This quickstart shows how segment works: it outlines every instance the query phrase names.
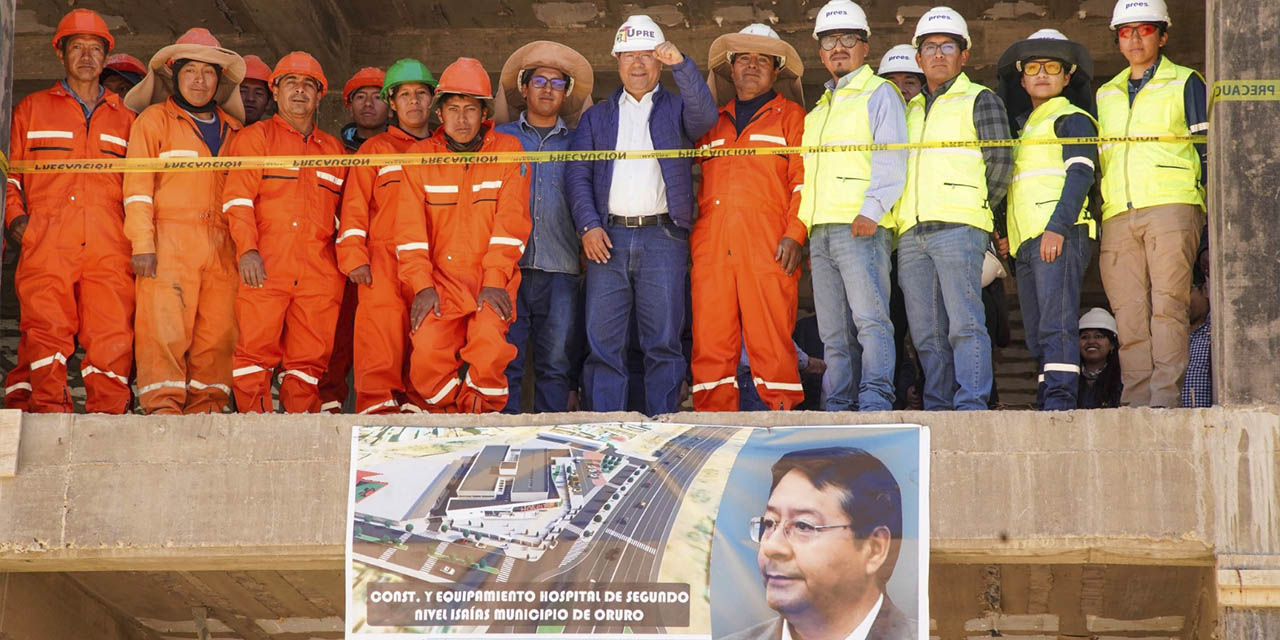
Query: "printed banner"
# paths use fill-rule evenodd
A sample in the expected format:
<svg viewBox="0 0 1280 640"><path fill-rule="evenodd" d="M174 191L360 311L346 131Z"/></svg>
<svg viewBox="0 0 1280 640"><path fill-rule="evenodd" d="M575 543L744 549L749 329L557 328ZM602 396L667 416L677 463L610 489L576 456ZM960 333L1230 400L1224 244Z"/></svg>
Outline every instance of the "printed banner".
<svg viewBox="0 0 1280 640"><path fill-rule="evenodd" d="M871 640L923 640L928 637L929 431L916 425L755 428L656 423L597 423L534 427L354 427L348 524L346 629L348 638L601 637L775 640L797 637L856 637Z"/></svg>

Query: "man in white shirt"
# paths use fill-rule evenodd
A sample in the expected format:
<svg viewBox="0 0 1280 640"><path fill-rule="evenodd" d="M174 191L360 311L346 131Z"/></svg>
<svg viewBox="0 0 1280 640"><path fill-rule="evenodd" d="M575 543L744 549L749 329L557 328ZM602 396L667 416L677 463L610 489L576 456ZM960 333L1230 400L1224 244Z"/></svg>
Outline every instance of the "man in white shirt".
<svg viewBox="0 0 1280 640"><path fill-rule="evenodd" d="M626 359L630 323L634 321L644 360L644 412L653 416L677 410L688 367L681 339L687 321L689 234L693 221L692 159L679 159L570 162L566 170L566 185L574 219L587 260L585 316L589 355L583 372L584 406L595 411L625 411L628 397L628 369ZM647 16L631 16L617 32L612 54L617 57L622 86L610 98L595 105L584 114L570 146L570 151L688 149L713 126L718 116L717 105L695 63L664 38L660 27ZM670 67L680 93L677 97L659 84L662 66Z"/></svg>
<svg viewBox="0 0 1280 640"><path fill-rule="evenodd" d="M885 586L892 574L900 550L902 534L901 492L895 478L880 460L864 450L850 447L830 447L793 451L782 456L772 467L772 486L764 514L749 521L751 539L759 545L757 560L764 583L767 605L779 613L778 617L726 636L726 640L915 640L917 626L885 596Z"/></svg>

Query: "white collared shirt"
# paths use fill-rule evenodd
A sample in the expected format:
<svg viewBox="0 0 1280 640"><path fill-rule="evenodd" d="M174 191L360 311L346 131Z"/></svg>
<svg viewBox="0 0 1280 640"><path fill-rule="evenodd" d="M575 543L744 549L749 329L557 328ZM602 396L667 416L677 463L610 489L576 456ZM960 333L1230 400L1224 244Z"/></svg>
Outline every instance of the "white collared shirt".
<svg viewBox="0 0 1280 640"><path fill-rule="evenodd" d="M866 640L882 605L884 597L883 592L877 600L873 607L859 624L844 640ZM789 624L784 620L782 632L781 636L781 640L793 640L789 630Z"/></svg>
<svg viewBox="0 0 1280 640"><path fill-rule="evenodd" d="M621 216L649 216L668 212L666 188L659 163L656 159L630 159L614 161L609 200L609 214ZM619 99L619 117L616 150L654 150L649 123L654 104L656 88L637 100L624 90Z"/></svg>

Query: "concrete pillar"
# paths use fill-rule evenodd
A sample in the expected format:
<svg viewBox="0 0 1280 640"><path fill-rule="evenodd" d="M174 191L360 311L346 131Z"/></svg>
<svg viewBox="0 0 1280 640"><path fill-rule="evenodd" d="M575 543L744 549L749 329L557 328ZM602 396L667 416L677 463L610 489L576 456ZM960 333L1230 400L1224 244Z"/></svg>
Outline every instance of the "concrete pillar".
<svg viewBox="0 0 1280 640"><path fill-rule="evenodd" d="M1219 404L1236 406L1280 403L1280 367L1274 366L1273 354L1280 352L1280 261L1276 261L1280 232L1275 218L1280 205L1280 157L1274 151L1280 143L1280 130L1274 126L1280 116L1280 102L1271 101L1220 102L1211 110L1208 220L1210 230L1214 384ZM1275 25L1280 24L1280 5L1267 0L1207 0L1207 79L1212 90L1213 83L1224 80L1280 79L1280 39L1275 38Z"/></svg>
<svg viewBox="0 0 1280 640"><path fill-rule="evenodd" d="M9 146L10 128L10 117L12 110L12 93L16 6L16 0L0 0L0 150L7 158ZM4 199L0 197L0 221L4 220ZM0 253L7 244L7 237L0 240ZM0 223L0 236L4 236L2 226Z"/></svg>

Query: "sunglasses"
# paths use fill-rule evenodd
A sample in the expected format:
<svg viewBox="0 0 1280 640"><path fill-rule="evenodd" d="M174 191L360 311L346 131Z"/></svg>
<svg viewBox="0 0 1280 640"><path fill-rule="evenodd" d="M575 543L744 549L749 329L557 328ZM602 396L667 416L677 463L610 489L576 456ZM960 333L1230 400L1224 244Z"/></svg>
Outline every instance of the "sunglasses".
<svg viewBox="0 0 1280 640"><path fill-rule="evenodd" d="M823 50L829 51L835 48L837 44L847 49L851 49L859 43L867 43L866 39L855 33L847 33L843 34L834 34L821 36L819 43Z"/></svg>
<svg viewBox="0 0 1280 640"><path fill-rule="evenodd" d="M1138 25L1130 25L1122 26L1117 29L1117 34L1120 39L1128 39L1133 37L1135 33L1140 37L1145 38L1151 36L1159 31L1159 26L1152 24L1140 24Z"/></svg>
<svg viewBox="0 0 1280 640"><path fill-rule="evenodd" d="M940 52L946 56L956 55L960 50L960 46L953 42L941 43L943 44L931 43L925 44L920 47L920 54L925 57L932 57Z"/></svg>
<svg viewBox="0 0 1280 640"><path fill-rule="evenodd" d="M530 79L529 85L535 89L541 89L545 88L549 85L553 91L562 92L567 90L569 82L563 79L551 79L541 76L535 76Z"/></svg>
<svg viewBox="0 0 1280 640"><path fill-rule="evenodd" d="M1052 76L1061 74L1064 70L1064 66L1062 62L1054 60L1044 62L1032 61L1021 63L1022 71L1025 76L1036 76L1042 71L1048 75Z"/></svg>

